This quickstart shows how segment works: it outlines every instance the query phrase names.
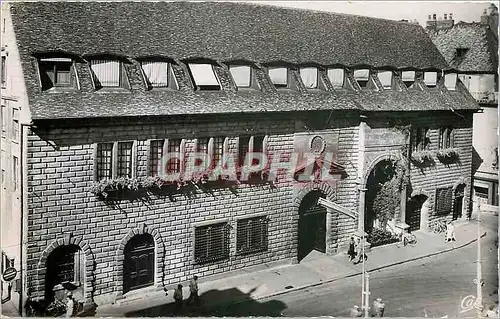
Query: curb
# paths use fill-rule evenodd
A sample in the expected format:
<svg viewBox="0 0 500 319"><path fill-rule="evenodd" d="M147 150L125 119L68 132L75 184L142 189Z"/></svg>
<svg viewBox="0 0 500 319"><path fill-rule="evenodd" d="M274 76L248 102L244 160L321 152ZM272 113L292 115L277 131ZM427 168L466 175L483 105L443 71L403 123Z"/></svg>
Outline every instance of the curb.
<svg viewBox="0 0 500 319"><path fill-rule="evenodd" d="M252 298L254 300L260 300L280 295L294 291L297 291L313 287L319 286L324 284L333 282L342 279L349 278L360 275L363 273L358 271L354 273L341 276L335 277L331 279L315 283L305 285L294 288L276 292L262 297ZM371 272L394 266L437 255L459 249L469 245L478 240L475 238L470 240L459 246L449 248L435 252L396 262L395 262L367 270ZM481 238L486 236L486 231L483 231ZM236 304L244 302L245 300L235 302Z"/></svg>

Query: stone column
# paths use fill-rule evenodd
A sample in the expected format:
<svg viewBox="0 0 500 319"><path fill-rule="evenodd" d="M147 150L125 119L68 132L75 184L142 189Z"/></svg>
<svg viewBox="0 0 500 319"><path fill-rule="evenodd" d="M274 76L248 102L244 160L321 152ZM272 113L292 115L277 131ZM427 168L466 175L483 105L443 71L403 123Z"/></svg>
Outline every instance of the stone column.
<svg viewBox="0 0 500 319"><path fill-rule="evenodd" d="M364 183L363 178L365 174L365 134L366 124L365 120L366 116L360 116L360 122L358 132L358 157L357 188L359 193L358 208L358 231L362 232L364 227L365 207L365 195L366 189Z"/></svg>

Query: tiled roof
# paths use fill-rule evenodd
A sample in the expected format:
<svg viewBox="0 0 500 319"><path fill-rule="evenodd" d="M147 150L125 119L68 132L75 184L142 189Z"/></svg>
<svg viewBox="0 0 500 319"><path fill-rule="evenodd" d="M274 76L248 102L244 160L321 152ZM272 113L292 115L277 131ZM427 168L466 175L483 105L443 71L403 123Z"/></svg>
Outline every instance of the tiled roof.
<svg viewBox="0 0 500 319"><path fill-rule="evenodd" d="M109 93L93 91L88 66L80 60L77 65L81 89L70 93L41 92L34 53L53 51L69 52L81 58L88 54L109 53L122 55L132 60L146 56L164 56L179 61L189 58L204 58L219 61L244 60L261 63L280 61L298 64L312 62L324 65L341 64L348 66L362 65L423 69L429 68L446 69L448 65L422 27L410 23L356 16L237 3L161 2L138 1L134 2L11 2L11 11L33 119L91 118L98 117L269 112L324 110L336 109L340 110L399 111L466 109L477 109L475 102L451 93L415 91L370 92L276 93L264 79L262 91L248 92L219 91L201 92L192 91L181 65L176 67L176 75L180 89L167 91L145 91L136 61L128 68L131 91Z"/></svg>
<svg viewBox="0 0 500 319"><path fill-rule="evenodd" d="M498 40L494 35L489 26L476 23L471 23L459 22L451 28L439 30L428 30L430 37L451 67L463 72L481 72L496 73L498 66ZM457 49L468 49L463 57L459 58L456 57Z"/></svg>
<svg viewBox="0 0 500 319"><path fill-rule="evenodd" d="M79 2L12 2L12 12L20 50L62 50L81 55L107 52L121 54L130 57L157 55L179 59L200 57L223 61L239 59L257 62L284 61L292 63L314 62L325 65L331 64L384 66L446 69L447 64L426 35L424 29L418 25L402 22L358 16L239 3L218 2L151 2L147 1L125 2L104 2L83 1Z"/></svg>

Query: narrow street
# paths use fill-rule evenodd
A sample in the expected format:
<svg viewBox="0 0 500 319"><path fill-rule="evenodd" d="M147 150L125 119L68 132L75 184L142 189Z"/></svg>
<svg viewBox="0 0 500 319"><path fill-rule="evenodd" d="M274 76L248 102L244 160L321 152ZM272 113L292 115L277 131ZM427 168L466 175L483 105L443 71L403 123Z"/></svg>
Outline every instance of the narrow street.
<svg viewBox="0 0 500 319"><path fill-rule="evenodd" d="M441 317L446 315L450 317L468 317L475 316L474 310L465 311L461 307L462 299L476 295L476 286L473 281L476 276L477 243L474 243L463 248L432 257L387 268L370 274L371 301L378 297L383 298L386 304L385 316L396 317ZM361 277L357 276L304 290L292 292L264 300L251 301L213 310L212 315L239 316L278 316L280 312L285 316L349 316L349 309L355 304L359 305L361 298ZM487 235L482 238L482 268L485 284L483 288L483 299L486 306L498 300L497 248L495 244L497 238L498 216L488 215L482 217L484 226L488 229Z"/></svg>

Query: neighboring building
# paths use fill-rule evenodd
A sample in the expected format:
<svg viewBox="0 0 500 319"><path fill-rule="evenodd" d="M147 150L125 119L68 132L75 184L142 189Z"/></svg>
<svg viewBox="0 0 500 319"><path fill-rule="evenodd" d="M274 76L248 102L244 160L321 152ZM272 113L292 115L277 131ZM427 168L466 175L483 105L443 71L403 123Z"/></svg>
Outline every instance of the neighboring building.
<svg viewBox="0 0 500 319"><path fill-rule="evenodd" d="M9 14L4 24L7 76L16 75L21 81L10 88L20 111L18 136L20 151L20 205L10 207L14 226L2 222L2 229L24 244L10 253L22 275L23 298L30 289L33 298L51 300L55 283L73 283L76 299L103 304L166 287L170 288L196 274L207 277L247 267L298 262L314 249L332 255L366 224L368 233L378 223L373 214L379 182L393 170L411 176L402 186L387 225L393 231L398 221L407 222L413 230L427 230L439 221L463 218L471 212L472 140L472 119L478 105L453 73L422 27L409 23L363 17L235 3L109 2L15 2L1 5ZM162 186L161 170L187 175L186 167L195 152L208 153L213 163L219 163L225 154L236 154L239 166L246 153L263 152L269 159L272 168L239 183L225 180L199 183L196 175L190 184ZM291 162L296 153L334 154L317 162L328 163L322 180L307 177L322 167L305 164L296 173ZM161 161L164 151L180 155L177 160ZM319 197L326 198L335 208L316 205ZM361 212L357 220L341 212ZM281 170L275 170L279 153ZM301 173L308 178L300 183Z"/></svg>
<svg viewBox="0 0 500 319"><path fill-rule="evenodd" d="M474 176L474 191L476 199L480 202L498 207L498 107L498 8L492 3L481 17L480 22L465 23L461 22L454 24L451 14L442 20L430 19L427 23L427 30L432 40L452 68L458 70L459 78L479 104L483 111L474 115L473 146L478 155L474 165L477 169Z"/></svg>

